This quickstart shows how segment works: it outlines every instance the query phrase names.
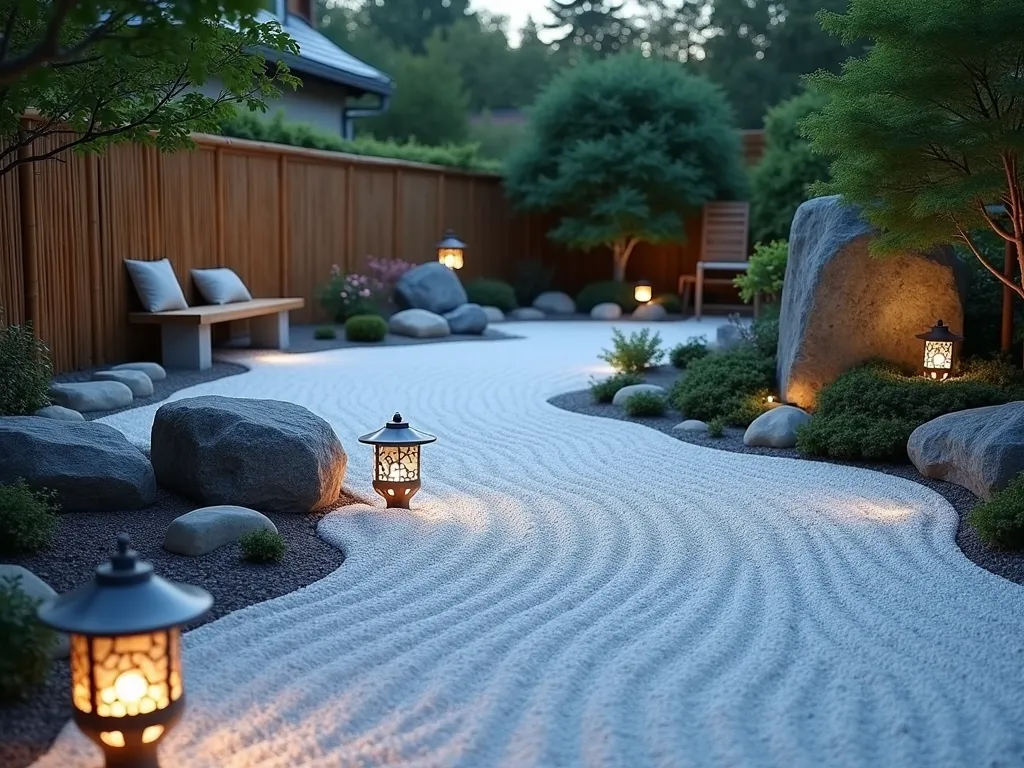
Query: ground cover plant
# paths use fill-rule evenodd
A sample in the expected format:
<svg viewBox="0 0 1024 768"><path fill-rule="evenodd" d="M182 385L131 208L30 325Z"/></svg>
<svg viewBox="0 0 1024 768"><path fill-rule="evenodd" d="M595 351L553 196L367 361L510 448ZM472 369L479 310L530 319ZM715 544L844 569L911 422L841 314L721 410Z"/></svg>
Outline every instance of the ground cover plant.
<svg viewBox="0 0 1024 768"><path fill-rule="evenodd" d="M614 328L612 332L613 338L613 350L604 350L598 358L608 363L619 372L628 373L640 373L650 367L658 364L664 358L664 352L661 348L661 338L659 332L652 333L648 327L632 333L627 338L618 328Z"/></svg>
<svg viewBox="0 0 1024 768"><path fill-rule="evenodd" d="M752 343L745 343L733 349L708 355L690 363L685 374L673 386L669 395L670 403L687 418L709 421L721 417L729 426L745 426L759 414L755 406L774 385L775 373L775 358L763 355Z"/></svg>
<svg viewBox="0 0 1024 768"><path fill-rule="evenodd" d="M45 550L51 546L58 523L58 519L52 492L32 490L22 479L10 484L0 484L0 555L14 555L29 554Z"/></svg>
<svg viewBox="0 0 1024 768"><path fill-rule="evenodd" d="M1024 375L1008 364L995 361L967 362L961 375L943 382L932 381L920 376L908 375L894 366L883 363L873 363L848 371L819 393L814 418L798 432L797 450L806 455L846 460L865 459L879 461L903 462L907 460L906 445L911 433L919 426L944 414L966 409L1000 404L1024 398Z"/></svg>
<svg viewBox="0 0 1024 768"><path fill-rule="evenodd" d="M266 564L277 563L283 559L286 547L283 537L275 531L260 529L242 535L239 539L239 544L243 558L249 562Z"/></svg>
<svg viewBox="0 0 1024 768"><path fill-rule="evenodd" d="M1006 550L1024 550L1024 473L1016 477L1003 489L993 494L989 500L980 504L971 511L969 521L983 541L991 546Z"/></svg>
<svg viewBox="0 0 1024 768"><path fill-rule="evenodd" d="M631 417L656 417L665 415L667 407L665 396L652 392L636 392L628 397L624 405L624 412Z"/></svg>
<svg viewBox="0 0 1024 768"><path fill-rule="evenodd" d="M689 338L685 343L679 344L672 348L669 354L669 358L672 365L677 369L684 370L694 361L707 356L710 352L707 346L707 342L704 336Z"/></svg>

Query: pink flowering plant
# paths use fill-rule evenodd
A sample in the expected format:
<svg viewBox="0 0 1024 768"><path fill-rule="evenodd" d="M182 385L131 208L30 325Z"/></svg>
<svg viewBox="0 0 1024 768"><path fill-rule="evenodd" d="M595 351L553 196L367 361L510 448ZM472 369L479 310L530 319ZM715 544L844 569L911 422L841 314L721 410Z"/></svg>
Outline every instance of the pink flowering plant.
<svg viewBox="0 0 1024 768"><path fill-rule="evenodd" d="M343 274L338 266L333 265L330 280L321 290L320 299L322 306L332 314L336 321L340 323L357 314L379 314L381 301L386 301L387 297L380 282L369 275L351 274Z"/></svg>
<svg viewBox="0 0 1024 768"><path fill-rule="evenodd" d="M370 256L367 263L368 274L379 283L385 296L390 300L393 295L398 280L408 271L417 265L401 259L381 258Z"/></svg>

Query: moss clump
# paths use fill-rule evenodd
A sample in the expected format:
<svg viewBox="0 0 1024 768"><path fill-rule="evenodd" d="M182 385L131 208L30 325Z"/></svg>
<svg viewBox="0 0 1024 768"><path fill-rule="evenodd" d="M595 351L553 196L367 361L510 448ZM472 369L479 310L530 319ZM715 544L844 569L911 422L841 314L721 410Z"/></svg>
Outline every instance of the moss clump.
<svg viewBox="0 0 1024 768"><path fill-rule="evenodd" d="M278 563L282 560L287 546L282 536L274 531L262 529L243 534L239 539L239 543L243 558L249 562L265 564Z"/></svg>
<svg viewBox="0 0 1024 768"><path fill-rule="evenodd" d="M345 323L345 329L346 339L350 341L367 342L380 342L388 335L388 322L378 315L366 314L351 316Z"/></svg>

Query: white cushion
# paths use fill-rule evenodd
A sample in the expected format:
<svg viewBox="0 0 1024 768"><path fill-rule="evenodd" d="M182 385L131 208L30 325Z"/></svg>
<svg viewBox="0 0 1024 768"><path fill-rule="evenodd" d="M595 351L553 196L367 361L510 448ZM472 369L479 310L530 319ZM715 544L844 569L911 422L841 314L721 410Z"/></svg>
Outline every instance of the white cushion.
<svg viewBox="0 0 1024 768"><path fill-rule="evenodd" d="M212 269L193 269L191 275L200 293L209 304L218 305L252 300L252 296L242 281L234 271L228 268L216 268Z"/></svg>
<svg viewBox="0 0 1024 768"><path fill-rule="evenodd" d="M169 260L165 258L158 261L125 260L125 264L144 309L149 312L157 312L186 309L188 305Z"/></svg>

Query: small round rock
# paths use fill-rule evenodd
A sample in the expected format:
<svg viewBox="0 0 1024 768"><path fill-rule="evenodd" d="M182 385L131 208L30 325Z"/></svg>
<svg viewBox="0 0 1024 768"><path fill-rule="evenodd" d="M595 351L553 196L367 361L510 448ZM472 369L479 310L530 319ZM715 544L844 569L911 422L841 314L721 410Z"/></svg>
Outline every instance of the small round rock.
<svg viewBox="0 0 1024 768"><path fill-rule="evenodd" d="M274 523L260 512L243 507L230 505L220 505L196 509L173 520L166 531L163 546L169 552L192 557L204 555L220 547L237 541L243 535L256 530L268 530L276 533L277 529Z"/></svg>
<svg viewBox="0 0 1024 768"><path fill-rule="evenodd" d="M686 420L674 426L672 430L697 433L706 433L709 428L707 422L691 419L690 420Z"/></svg>

